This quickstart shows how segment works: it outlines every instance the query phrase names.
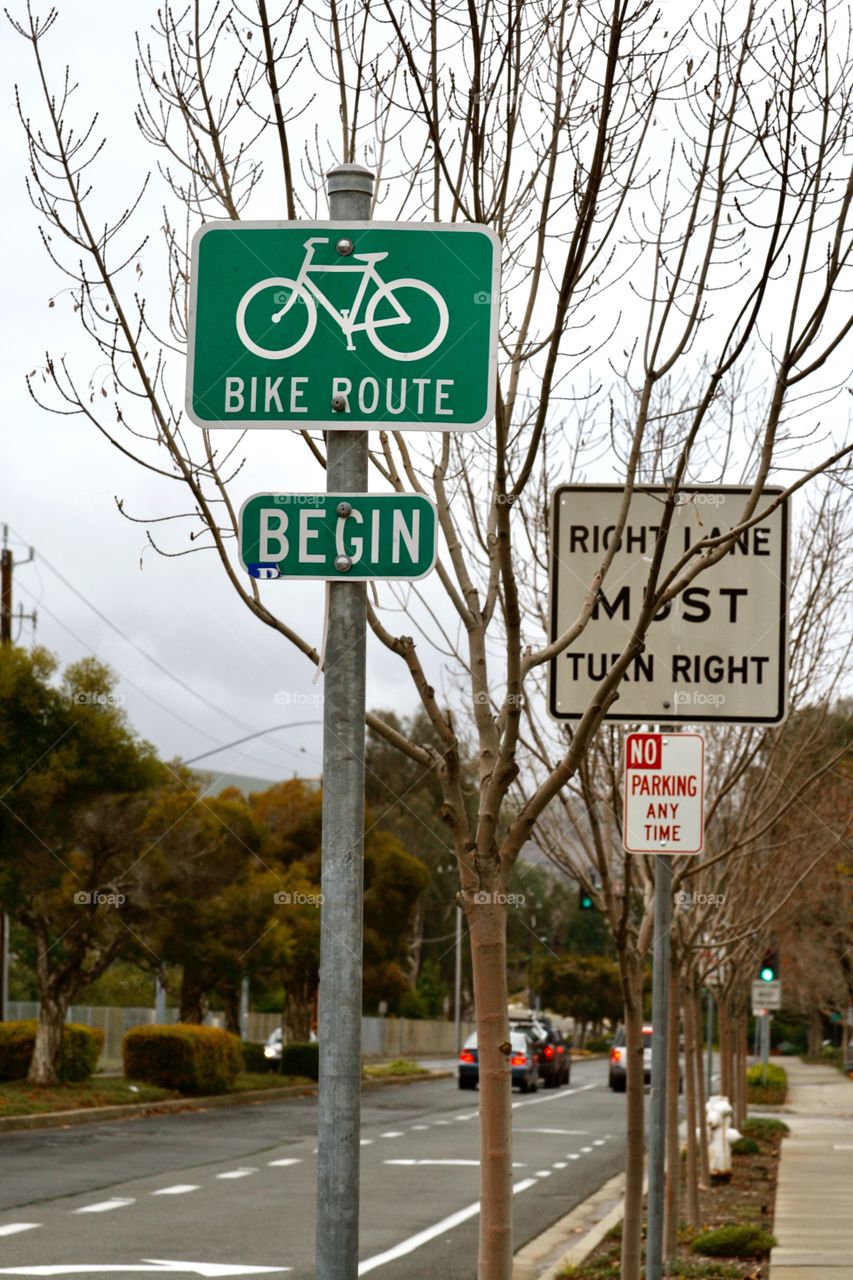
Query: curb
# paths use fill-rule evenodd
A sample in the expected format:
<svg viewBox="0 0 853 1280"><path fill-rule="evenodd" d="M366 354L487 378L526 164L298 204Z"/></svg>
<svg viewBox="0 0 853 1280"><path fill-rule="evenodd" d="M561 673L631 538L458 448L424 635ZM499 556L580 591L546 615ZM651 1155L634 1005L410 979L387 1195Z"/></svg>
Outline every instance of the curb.
<svg viewBox="0 0 853 1280"><path fill-rule="evenodd" d="M196 1098L167 1099L145 1103L129 1103L19 1116L0 1117L0 1132L62 1128L97 1122L167 1113L199 1111L245 1104L257 1104L295 1097L308 1097L317 1095L317 1085L309 1084ZM423 1082L429 1080L448 1078L452 1072L424 1072L362 1081L362 1092L384 1086Z"/></svg>
<svg viewBox="0 0 853 1280"><path fill-rule="evenodd" d="M624 1215L624 1194L625 1174L621 1171L606 1182L595 1192L549 1228L522 1248L514 1257L512 1280L558 1280L567 1267L581 1265L614 1227L620 1223ZM619 1201L596 1221L596 1211L615 1198ZM577 1239L577 1233L588 1228L581 1239ZM644 1179L643 1194L647 1194L647 1180ZM575 1241L566 1249L569 1240Z"/></svg>

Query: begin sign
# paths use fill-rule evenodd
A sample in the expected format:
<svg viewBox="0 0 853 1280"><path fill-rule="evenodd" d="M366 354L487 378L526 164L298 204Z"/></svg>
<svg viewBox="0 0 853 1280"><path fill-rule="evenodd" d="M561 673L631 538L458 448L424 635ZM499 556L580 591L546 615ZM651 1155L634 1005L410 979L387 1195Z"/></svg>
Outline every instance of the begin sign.
<svg viewBox="0 0 853 1280"><path fill-rule="evenodd" d="M625 850L632 853L700 853L703 847L704 803L704 740L699 734L632 733L626 736L625 750L624 819L623 842Z"/></svg>

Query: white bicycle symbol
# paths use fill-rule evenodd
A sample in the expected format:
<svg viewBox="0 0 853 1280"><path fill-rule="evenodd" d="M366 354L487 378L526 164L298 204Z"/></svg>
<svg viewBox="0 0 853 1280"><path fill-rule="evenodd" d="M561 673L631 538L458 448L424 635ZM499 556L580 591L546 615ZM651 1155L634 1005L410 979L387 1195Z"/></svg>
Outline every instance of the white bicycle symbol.
<svg viewBox="0 0 853 1280"><path fill-rule="evenodd" d="M317 301L333 317L346 337L348 350L354 351L353 333L364 331L375 349L387 357L399 361L412 361L429 355L440 346L448 330L449 314L444 298L433 286L415 278L401 278L387 282L380 277L376 264L389 256L387 252L353 254L353 263L312 266L315 245L329 243L329 237L312 237L305 241L305 255L297 278L271 277L256 283L243 296L237 309L236 326L241 341L248 350L266 359L285 359L301 351L312 338L317 322ZM437 329L430 341L414 351L399 351L383 341L377 330L411 324L411 317L397 296L407 289L431 298L437 311ZM283 304L270 314L269 321L277 326L286 317L297 321L291 328L299 331L284 346L273 348L255 341L248 332L246 321L247 310L255 298L266 290L288 294ZM362 276L352 308L339 311L326 297L311 276L331 272L358 272ZM362 323L357 320L369 284L377 286L367 303ZM377 319L377 309L382 302L388 302L393 314ZM283 300L278 296L271 298L271 305L276 305Z"/></svg>

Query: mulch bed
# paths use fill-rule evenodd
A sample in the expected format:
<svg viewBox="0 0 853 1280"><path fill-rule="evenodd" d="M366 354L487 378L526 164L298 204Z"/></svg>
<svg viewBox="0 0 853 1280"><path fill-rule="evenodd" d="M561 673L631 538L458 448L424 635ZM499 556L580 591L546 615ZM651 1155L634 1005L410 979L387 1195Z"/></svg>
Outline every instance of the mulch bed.
<svg viewBox="0 0 853 1280"><path fill-rule="evenodd" d="M751 1155L732 1155L732 1180L700 1191L700 1226L694 1229L682 1221L679 1230L679 1241L675 1264L668 1268L664 1264L664 1275L694 1280L768 1280L769 1259L708 1258L692 1251L691 1242L701 1231L733 1224L752 1224L772 1233L781 1136L774 1134L758 1138L759 1153ZM567 1271L565 1275L573 1280L619 1280L621 1225L611 1232L583 1264ZM686 1160L682 1157L682 1191L681 1210L683 1218L686 1201Z"/></svg>

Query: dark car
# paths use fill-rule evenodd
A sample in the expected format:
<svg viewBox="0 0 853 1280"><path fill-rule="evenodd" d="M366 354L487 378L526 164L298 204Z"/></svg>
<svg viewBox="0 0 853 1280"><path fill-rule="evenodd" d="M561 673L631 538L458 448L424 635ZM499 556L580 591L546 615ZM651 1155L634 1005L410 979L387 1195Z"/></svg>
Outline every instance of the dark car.
<svg viewBox="0 0 853 1280"><path fill-rule="evenodd" d="M613 1091L622 1092L626 1091L627 1079L626 1062L627 1056L625 1027L623 1026L618 1029L610 1050L609 1061L609 1086ZM643 1061L644 1083L648 1086L651 1082L652 1048L653 1027L645 1023L642 1028L643 1042ZM680 1070L678 1090L681 1094L683 1087L683 1078Z"/></svg>
<svg viewBox="0 0 853 1280"><path fill-rule="evenodd" d="M545 1015L523 1019L517 1018L511 1020L511 1027L525 1030L536 1042L540 1075L545 1088L555 1088L570 1082L571 1067L570 1054L570 1045Z"/></svg>
<svg viewBox="0 0 853 1280"><path fill-rule="evenodd" d="M525 1031L512 1028L510 1032L511 1051L510 1056L512 1087L518 1087L522 1093L537 1092L539 1077L539 1063L536 1044ZM459 1057L458 1070L458 1084L460 1089L475 1089L479 1082L479 1070L477 1038L474 1033L466 1042Z"/></svg>

